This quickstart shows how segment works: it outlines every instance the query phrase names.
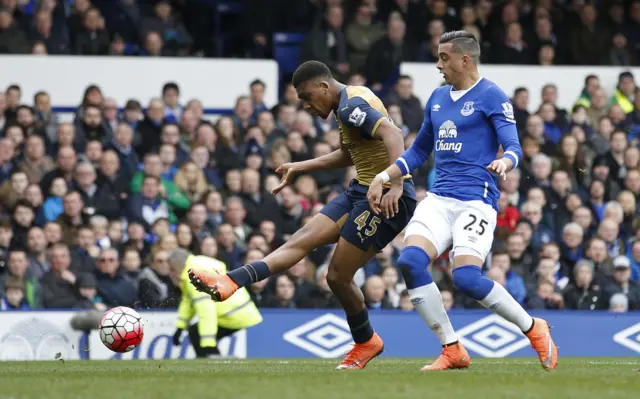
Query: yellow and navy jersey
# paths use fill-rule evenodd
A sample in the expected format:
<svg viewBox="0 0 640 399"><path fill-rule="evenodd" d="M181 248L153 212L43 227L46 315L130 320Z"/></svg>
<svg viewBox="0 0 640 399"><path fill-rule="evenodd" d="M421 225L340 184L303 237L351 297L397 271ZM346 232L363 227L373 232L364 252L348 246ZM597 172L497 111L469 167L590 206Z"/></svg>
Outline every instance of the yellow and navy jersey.
<svg viewBox="0 0 640 399"><path fill-rule="evenodd" d="M340 102L335 115L339 126L342 144L348 150L357 172L356 180L362 185L369 186L374 177L389 166L389 156L384 143L380 140L375 139L375 135L378 128L385 119L389 119L388 113L381 100L368 88L360 86L347 86L341 93Z"/></svg>
<svg viewBox="0 0 640 399"><path fill-rule="evenodd" d="M357 172L356 181L361 186L358 190L366 193L366 189L378 173L384 171L390 164L389 155L383 141L375 138L376 132L382 122L386 119L392 122L381 100L368 88L361 86L347 86L341 92L340 102L335 115L339 126L342 144L348 151ZM415 187L410 179L411 175L405 175L404 194L415 199ZM386 183L385 187L390 187L390 183Z"/></svg>

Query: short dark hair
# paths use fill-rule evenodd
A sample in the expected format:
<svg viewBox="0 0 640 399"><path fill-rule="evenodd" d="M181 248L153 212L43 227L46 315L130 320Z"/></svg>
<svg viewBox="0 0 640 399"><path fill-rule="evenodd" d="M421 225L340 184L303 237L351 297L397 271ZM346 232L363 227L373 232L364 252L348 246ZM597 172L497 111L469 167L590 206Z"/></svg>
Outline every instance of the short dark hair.
<svg viewBox="0 0 640 399"><path fill-rule="evenodd" d="M452 43L452 49L454 52L469 56L475 64L478 62L481 54L481 48L476 38L472 33L462 30L446 32L440 36L439 44Z"/></svg>
<svg viewBox="0 0 640 399"><path fill-rule="evenodd" d="M169 83L165 83L162 90L162 92L163 96L166 92L167 91L172 89L176 91L179 95L180 93L179 86L174 82L167 82Z"/></svg>
<svg viewBox="0 0 640 399"><path fill-rule="evenodd" d="M620 134L624 135L625 138L627 138L627 133L626 131L622 129L616 128L611 134L610 138L610 142L612 140L614 135Z"/></svg>
<svg viewBox="0 0 640 399"><path fill-rule="evenodd" d="M408 75L402 74L404 75L399 75L397 81L398 79L398 81L403 79L412 80L412 77Z"/></svg>
<svg viewBox="0 0 640 399"><path fill-rule="evenodd" d="M143 182L148 179L151 179L157 182L158 183L160 183L160 178L157 177L149 174L145 174L143 177Z"/></svg>
<svg viewBox="0 0 640 399"><path fill-rule="evenodd" d="M34 114L32 107L22 104L24 105L19 105L16 110L16 112L18 112L23 109L25 109L29 111L30 113Z"/></svg>
<svg viewBox="0 0 640 399"><path fill-rule="evenodd" d="M514 92L514 97L522 92L528 92L529 90L525 87L517 87Z"/></svg>
<svg viewBox="0 0 640 399"><path fill-rule="evenodd" d="M19 85L15 84L12 84L8 86L6 90L7 92L11 90L18 90L16 91L21 92L21 87Z"/></svg>
<svg viewBox="0 0 640 399"><path fill-rule="evenodd" d="M32 204L26 200L25 199L21 199L17 201L14 206L14 212L16 211L18 207L22 207L27 208L33 211L34 209Z"/></svg>
<svg viewBox="0 0 640 399"><path fill-rule="evenodd" d="M296 89L298 87L303 83L313 79L320 78L332 79L333 78L330 70L327 65L319 61L312 60L305 62L298 67L294 73L292 79L292 83Z"/></svg>
<svg viewBox="0 0 640 399"><path fill-rule="evenodd" d="M250 83L250 87L256 86L257 85L261 85L262 87L266 87L266 85L263 81L259 79L255 79Z"/></svg>
<svg viewBox="0 0 640 399"><path fill-rule="evenodd" d="M38 91L38 92L34 94L34 103L35 101L38 97L45 95L48 96L50 95L45 91Z"/></svg>
<svg viewBox="0 0 640 399"><path fill-rule="evenodd" d="M585 77L585 82L584 80L585 86L586 86L590 80L594 79L598 79L600 78L596 75L594 74L590 74Z"/></svg>

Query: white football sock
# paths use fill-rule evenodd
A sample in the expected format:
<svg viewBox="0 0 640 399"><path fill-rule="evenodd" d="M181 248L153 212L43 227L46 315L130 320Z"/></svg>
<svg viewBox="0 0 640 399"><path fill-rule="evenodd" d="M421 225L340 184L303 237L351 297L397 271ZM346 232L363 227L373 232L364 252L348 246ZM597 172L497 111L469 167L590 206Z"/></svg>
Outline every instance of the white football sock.
<svg viewBox="0 0 640 399"><path fill-rule="evenodd" d="M508 292L502 285L494 282L493 288L487 296L482 300L478 301L481 305L497 314L516 325L524 332L528 331L532 327L533 319L526 311Z"/></svg>
<svg viewBox="0 0 640 399"><path fill-rule="evenodd" d="M408 290L412 303L417 311L436 335L442 345L450 344L459 340L451 324L444 306L440 292L436 284L433 282L427 285Z"/></svg>

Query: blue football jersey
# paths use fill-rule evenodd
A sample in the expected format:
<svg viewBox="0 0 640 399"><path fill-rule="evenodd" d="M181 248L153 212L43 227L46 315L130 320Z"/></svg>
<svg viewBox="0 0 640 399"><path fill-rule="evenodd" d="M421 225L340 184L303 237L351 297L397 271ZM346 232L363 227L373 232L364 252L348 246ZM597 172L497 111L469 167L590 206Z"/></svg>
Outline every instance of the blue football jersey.
<svg viewBox="0 0 640 399"><path fill-rule="evenodd" d="M428 159L430 153L434 150L435 164L435 180L430 192L445 197L450 197L464 201L479 200L491 205L497 210L497 203L500 195L496 183L497 177L486 168L496 157L501 144L503 148L504 156L511 159L515 168L521 158L521 150L511 102L505 93L494 83L486 79L482 78L471 88L458 99L451 85L440 87L433 92L426 106L424 120L417 137L412 146L395 162L404 173L409 173Z"/></svg>

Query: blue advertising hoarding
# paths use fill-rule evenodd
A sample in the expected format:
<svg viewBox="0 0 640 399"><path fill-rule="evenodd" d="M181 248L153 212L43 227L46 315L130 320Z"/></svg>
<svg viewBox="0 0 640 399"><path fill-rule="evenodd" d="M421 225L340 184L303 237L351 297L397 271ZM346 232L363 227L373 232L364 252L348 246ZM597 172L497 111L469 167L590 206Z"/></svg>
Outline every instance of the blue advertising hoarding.
<svg viewBox="0 0 640 399"><path fill-rule="evenodd" d="M194 358L195 354L185 333L180 346L173 346L172 341L177 313L170 311L145 311L141 313L145 326L143 343L133 351L125 354L114 354L101 343L97 330L87 334L71 329L70 320L76 313L67 311L38 312L0 312L0 360L50 360L59 353L64 359L143 359ZM255 327L238 332L234 336L220 340L219 347L222 354L242 358L340 358L352 345L351 336L343 313L336 311L314 310L262 310L264 321ZM600 312L540 311L533 315L546 319L552 327L552 333L562 356L580 357L617 356L640 356L640 312L623 314ZM450 317L461 341L473 357L533 357L534 353L527 339L515 326L496 315L484 310L468 311L450 311ZM370 313L372 325L385 341L385 357L436 357L442 349L435 336L415 312L382 311Z"/></svg>

